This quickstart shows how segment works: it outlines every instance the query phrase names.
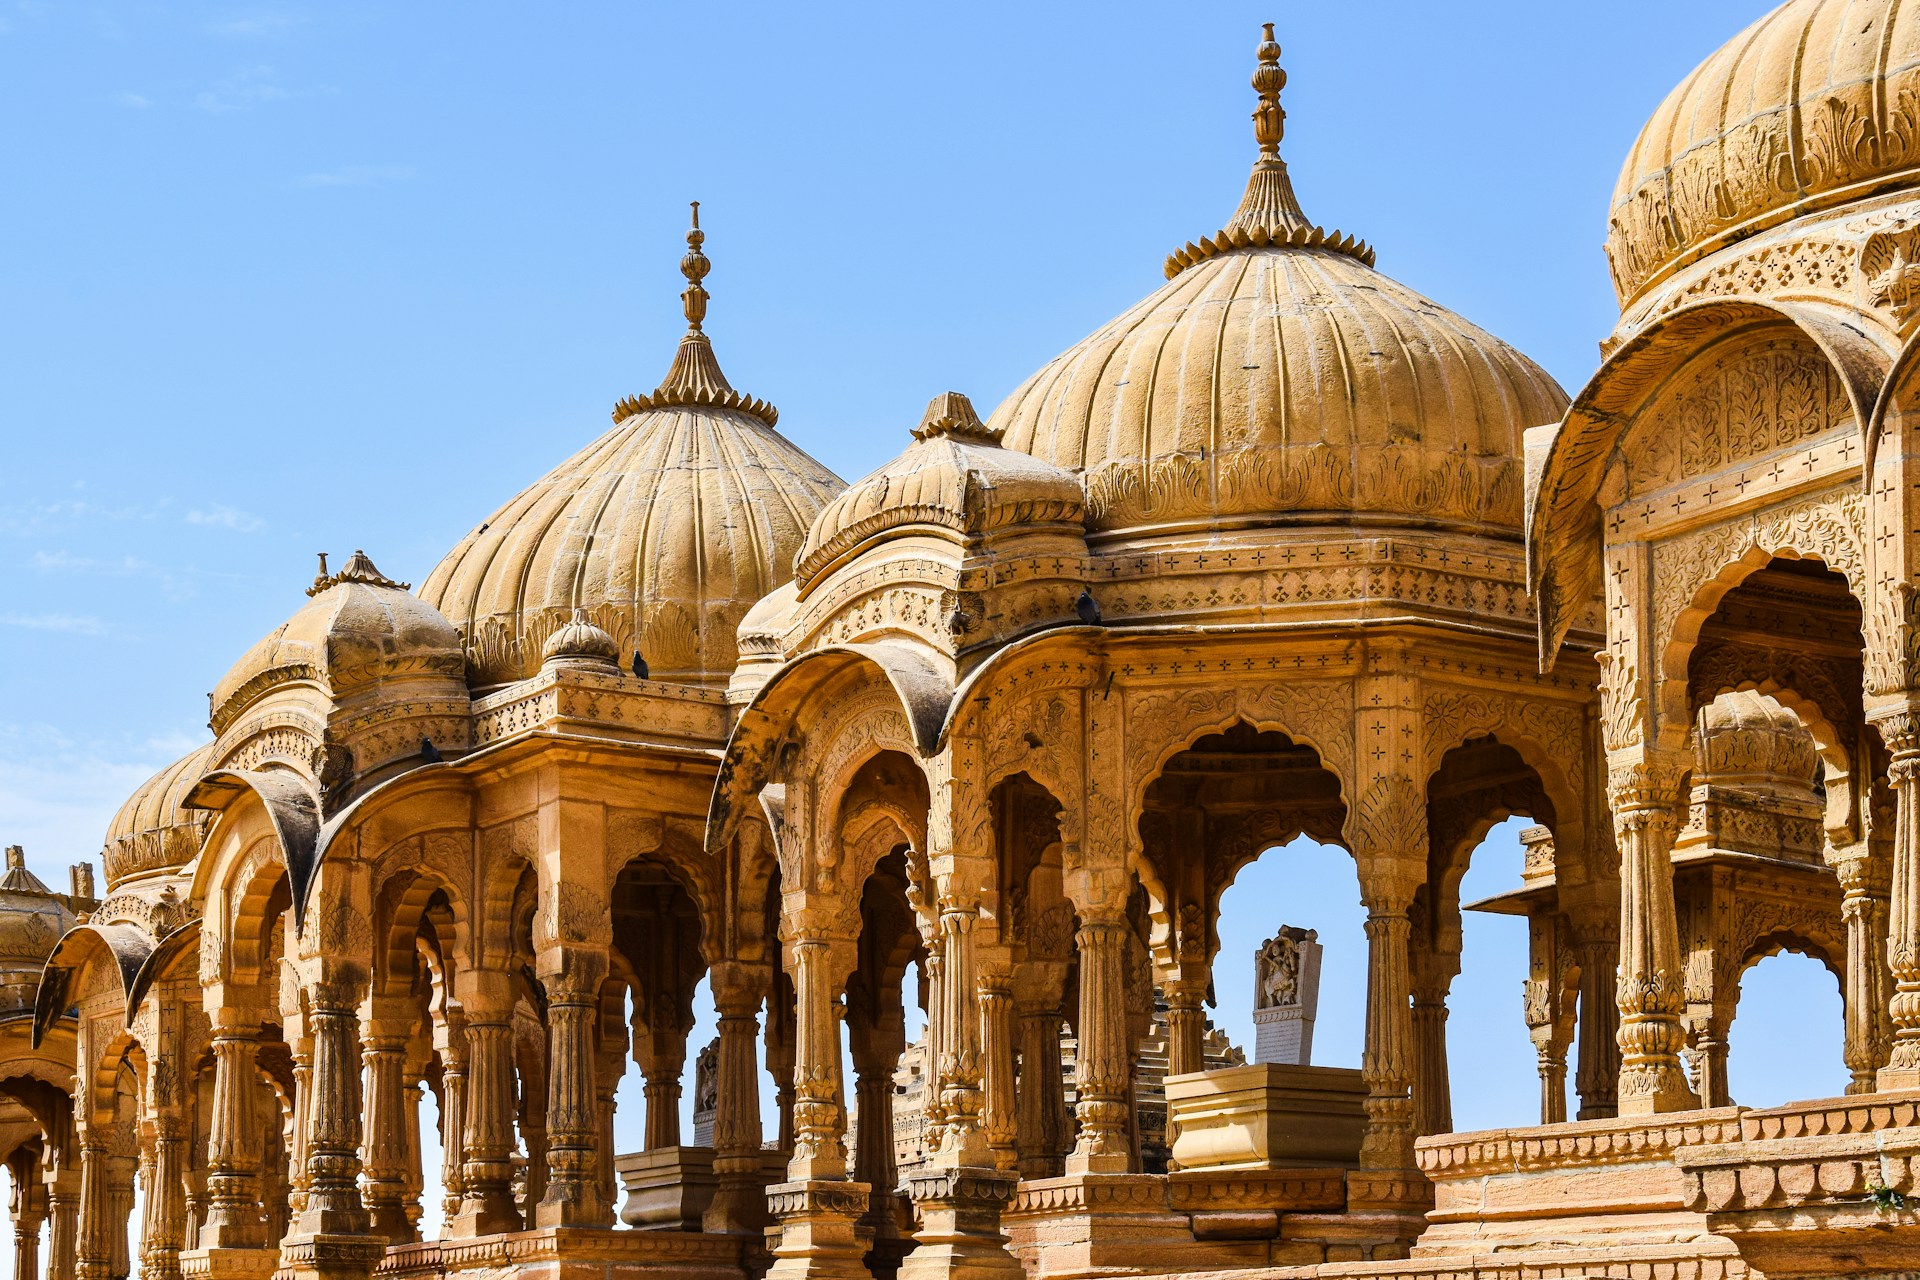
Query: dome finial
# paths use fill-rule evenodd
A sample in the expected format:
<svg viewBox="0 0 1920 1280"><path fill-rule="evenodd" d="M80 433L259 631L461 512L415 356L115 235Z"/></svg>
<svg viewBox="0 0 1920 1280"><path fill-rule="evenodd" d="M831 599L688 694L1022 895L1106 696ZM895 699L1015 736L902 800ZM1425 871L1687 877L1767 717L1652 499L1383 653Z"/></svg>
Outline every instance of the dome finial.
<svg viewBox="0 0 1920 1280"><path fill-rule="evenodd" d="M688 282L688 287L681 295L690 333L701 333L709 296L701 282L711 269L711 263L701 250L705 237L699 226L699 201L691 201L691 227L687 234L688 253L682 259L681 270Z"/></svg>
<svg viewBox="0 0 1920 1280"><path fill-rule="evenodd" d="M1375 262L1372 249L1355 238L1324 230L1306 217L1292 188L1286 165L1279 155L1286 114L1279 101L1288 77L1280 65L1281 49L1275 38L1273 23L1265 23L1257 52L1258 64L1250 82L1259 99L1252 116L1259 153L1238 210L1222 230L1196 244L1188 244L1168 258L1165 269L1168 279L1204 259L1235 249L1275 245L1325 249L1348 254L1370 266Z"/></svg>
<svg viewBox="0 0 1920 1280"><path fill-rule="evenodd" d="M650 396L627 396L615 404L612 417L616 424L649 409L679 406L712 406L739 410L774 426L778 412L768 403L735 391L721 370L703 326L710 297L702 282L713 265L701 249L706 237L699 224L699 201L691 201L691 225L686 235L687 250L679 267L688 284L681 296L688 326L665 378Z"/></svg>

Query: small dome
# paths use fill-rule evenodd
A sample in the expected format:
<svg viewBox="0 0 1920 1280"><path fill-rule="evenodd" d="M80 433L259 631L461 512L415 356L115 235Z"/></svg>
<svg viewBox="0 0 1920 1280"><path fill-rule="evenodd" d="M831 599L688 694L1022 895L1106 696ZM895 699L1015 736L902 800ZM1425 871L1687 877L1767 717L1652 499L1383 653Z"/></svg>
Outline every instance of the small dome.
<svg viewBox="0 0 1920 1280"><path fill-rule="evenodd" d="M619 651L612 636L589 621L583 611L576 610L571 620L554 632L542 648L542 665L580 666L618 671Z"/></svg>
<svg viewBox="0 0 1920 1280"><path fill-rule="evenodd" d="M210 815L204 811L185 808L183 803L190 790L210 768L215 744L209 743L181 757L148 779L124 802L109 826L101 853L109 890L127 879L153 871L183 867L198 855Z"/></svg>
<svg viewBox="0 0 1920 1280"><path fill-rule="evenodd" d="M1797 793L1808 792L1820 766L1813 738L1793 712L1754 690L1723 693L1701 709L1697 718L1699 781L1728 785L1753 784L1768 788L1784 784Z"/></svg>
<svg viewBox="0 0 1920 1280"><path fill-rule="evenodd" d="M1501 340L1374 270L1371 248L1310 223L1300 209L1279 153L1282 73L1270 25L1253 82L1262 100L1254 118L1261 152L1239 210L1225 229L1175 253L1167 262L1168 284L1033 374L990 417L1008 445L1083 474L1092 530L1178 533L1292 520L1317 523L1363 515L1407 518L1518 537L1523 516L1522 433L1562 417L1568 398L1546 372Z"/></svg>
<svg viewBox="0 0 1920 1280"><path fill-rule="evenodd" d="M26 867L23 850L17 845L5 849L5 871L0 876L0 1011L30 1007L42 965L64 932L75 922L63 898L55 894Z"/></svg>
<svg viewBox="0 0 1920 1280"><path fill-rule="evenodd" d="M1791 217L1920 181L1920 8L1893 0L1790 0L1759 20L1703 62L1659 105L1629 154L1612 198L1607 248L1622 307L1685 264Z"/></svg>
<svg viewBox="0 0 1920 1280"><path fill-rule="evenodd" d="M797 575L803 589L839 560L891 531L938 528L973 540L1006 527L1070 526L1078 533L1084 510L1083 492L1073 474L1033 457L1001 447L999 433L984 426L967 396L950 392L934 398L913 434L915 442L896 458L852 485L826 506L814 522L798 558Z"/></svg>
<svg viewBox="0 0 1920 1280"><path fill-rule="evenodd" d="M701 327L708 296L701 282L708 270L696 208L684 270L690 285L683 294L689 326L665 380L652 395L625 399L614 410L615 427L495 512L447 555L426 580L421 594L453 620L465 639L477 688L492 687L526 678L538 669L545 640L580 611L611 636L618 652L643 651L655 678L701 684L723 684L736 662L735 629L751 604L791 577L794 558L814 517L842 487L842 481L777 432L773 407L732 390Z"/></svg>
<svg viewBox="0 0 1920 1280"><path fill-rule="evenodd" d="M283 683L310 679L337 702L382 680L410 676L463 676L465 659L458 634L444 616L401 584L385 577L362 552L356 552L338 574L327 574L324 556L307 604L248 651L221 680L212 693L212 727L218 736L262 693Z"/></svg>

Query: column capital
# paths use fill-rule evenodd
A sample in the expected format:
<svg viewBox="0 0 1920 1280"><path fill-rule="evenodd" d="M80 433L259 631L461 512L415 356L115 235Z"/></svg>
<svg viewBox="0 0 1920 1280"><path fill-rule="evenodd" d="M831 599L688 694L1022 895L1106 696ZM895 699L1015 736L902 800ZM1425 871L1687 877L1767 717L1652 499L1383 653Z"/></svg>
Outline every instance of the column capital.
<svg viewBox="0 0 1920 1280"><path fill-rule="evenodd" d="M550 945L540 950L535 959L535 971L551 1003L586 1004L597 1002L601 985L605 981L610 965L609 949L600 945L569 943Z"/></svg>
<svg viewBox="0 0 1920 1280"><path fill-rule="evenodd" d="M1612 754L1608 761L1607 792L1610 805L1619 821L1637 813L1657 811L1674 812L1682 799L1682 784L1691 767L1691 758L1684 753L1637 747Z"/></svg>

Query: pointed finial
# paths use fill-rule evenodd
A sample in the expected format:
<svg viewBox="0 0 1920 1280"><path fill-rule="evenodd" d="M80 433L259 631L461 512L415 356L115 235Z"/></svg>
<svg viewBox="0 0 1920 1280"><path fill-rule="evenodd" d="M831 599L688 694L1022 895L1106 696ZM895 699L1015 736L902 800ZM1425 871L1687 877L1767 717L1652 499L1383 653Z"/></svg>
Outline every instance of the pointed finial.
<svg viewBox="0 0 1920 1280"><path fill-rule="evenodd" d="M1238 210L1221 231L1185 246L1168 257L1164 270L1169 279L1202 261L1236 249L1282 246L1330 250L1350 256L1370 267L1374 262L1374 250L1358 239L1327 230L1311 222L1302 211L1280 152L1286 116L1279 97L1289 78L1280 65L1281 50L1272 23L1265 23L1257 52L1258 64L1250 82L1259 99L1252 116L1259 153Z"/></svg>
<svg viewBox="0 0 1920 1280"><path fill-rule="evenodd" d="M1261 157L1265 160L1278 160L1280 142L1284 132L1285 111L1279 104L1279 96L1287 81L1287 74L1279 65L1281 49L1275 38L1273 23L1264 23L1263 38L1258 50L1259 65L1250 81L1260 100L1252 116Z"/></svg>
<svg viewBox="0 0 1920 1280"><path fill-rule="evenodd" d="M701 250L705 237L699 226L699 201L691 201L692 224L686 238L689 249L681 263L681 270L690 285L681 295L690 333L702 333L702 325L706 312L709 295L701 283L710 270L711 263Z"/></svg>

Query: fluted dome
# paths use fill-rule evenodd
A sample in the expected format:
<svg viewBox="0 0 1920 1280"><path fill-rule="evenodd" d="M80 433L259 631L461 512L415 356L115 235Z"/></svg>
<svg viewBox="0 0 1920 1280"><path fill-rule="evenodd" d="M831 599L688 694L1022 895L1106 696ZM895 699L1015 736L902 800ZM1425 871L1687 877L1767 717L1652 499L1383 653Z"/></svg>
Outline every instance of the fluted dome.
<svg viewBox="0 0 1920 1280"><path fill-rule="evenodd" d="M941 530L971 541L1015 524L1027 530L1050 525L1079 529L1084 511L1083 493L1074 475L1037 458L1002 447L998 436L981 422L969 399L958 393L944 393L931 401L911 444L901 455L850 486L827 506L814 522L797 562L797 576L803 588L835 563L871 541L899 531Z"/></svg>
<svg viewBox="0 0 1920 1280"><path fill-rule="evenodd" d="M1789 0L1702 62L1658 107L1630 152L1613 196L1608 247L1617 291L1624 307L1650 285L1714 250L1794 216L1920 180L1920 7L1891 0Z"/></svg>
<svg viewBox="0 0 1920 1280"><path fill-rule="evenodd" d="M1773 700L1754 691L1735 691L1722 694L1699 710L1696 726L1700 780L1730 785L1785 786L1797 794L1809 794L1819 764L1815 742L1796 715Z"/></svg>
<svg viewBox="0 0 1920 1280"><path fill-rule="evenodd" d="M735 629L750 605L787 580L809 525L843 482L777 432L773 408L731 389L701 328L708 296L700 282L708 268L696 219L683 268L689 328L665 381L652 395L624 400L615 408L615 427L496 511L456 546L428 577L420 593L457 625L467 645L474 683L483 689L525 678L538 670L545 640L578 612L614 638L620 652L642 651L655 679L722 684L736 663Z"/></svg>
<svg viewBox="0 0 1920 1280"><path fill-rule="evenodd" d="M218 736L258 697L281 684L305 680L321 686L334 701L341 701L381 681L414 676L461 677L465 667L459 636L444 616L401 584L388 579L358 550L336 575L325 572L325 562L304 606L255 645L224 676L211 694L212 728Z"/></svg>
<svg viewBox="0 0 1920 1280"><path fill-rule="evenodd" d="M1262 98L1254 119L1262 153L1240 208L1224 230L1176 252L1167 262L1168 284L1036 372L989 419L1010 446L1083 474L1093 531L1172 532L1278 522L1401 517L1519 535L1522 503L1522 432L1561 417L1567 396L1547 373L1507 344L1372 268L1373 252L1350 238L1312 226L1301 212L1278 154L1282 115L1276 98L1284 79L1270 27L1254 82Z"/></svg>
<svg viewBox="0 0 1920 1280"><path fill-rule="evenodd" d="M211 766L214 744L209 743L190 752L150 777L125 801L110 824L102 849L105 875L109 889L136 875L184 866L198 855L210 814L183 806L187 795Z"/></svg>

